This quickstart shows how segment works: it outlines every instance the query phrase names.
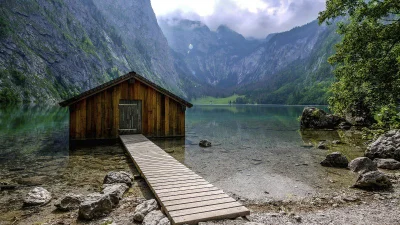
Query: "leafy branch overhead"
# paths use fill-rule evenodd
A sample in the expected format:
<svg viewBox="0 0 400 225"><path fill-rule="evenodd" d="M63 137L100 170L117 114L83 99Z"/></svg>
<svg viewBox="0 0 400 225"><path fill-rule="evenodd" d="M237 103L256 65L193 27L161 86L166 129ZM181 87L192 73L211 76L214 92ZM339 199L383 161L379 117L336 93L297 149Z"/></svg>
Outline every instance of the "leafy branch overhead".
<svg viewBox="0 0 400 225"><path fill-rule="evenodd" d="M343 35L343 41L336 45L336 53L329 58L329 62L336 66L334 73L337 80L332 87L332 96L329 101L331 107L334 112L342 115L350 115L354 118L361 118L360 121L366 123L374 121L384 108L388 107L392 109L396 108L400 99L400 1L396 0L373 0L369 1L339 0L328 0L326 4L326 10L319 13L319 23L330 22L338 18L343 17L348 18L344 22L340 22L338 26L338 33ZM396 110L388 110L393 113L392 117L398 117Z"/></svg>

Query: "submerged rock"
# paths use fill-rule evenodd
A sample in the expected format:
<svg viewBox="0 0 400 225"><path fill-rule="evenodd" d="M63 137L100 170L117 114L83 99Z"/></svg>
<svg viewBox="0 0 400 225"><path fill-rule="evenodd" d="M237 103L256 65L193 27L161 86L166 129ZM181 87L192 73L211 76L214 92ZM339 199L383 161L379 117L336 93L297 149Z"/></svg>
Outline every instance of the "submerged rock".
<svg viewBox="0 0 400 225"><path fill-rule="evenodd" d="M122 198L123 194L127 191L129 187L124 183L120 183L116 184L107 184L103 185L104 189L102 190L101 194L108 195L114 205L117 205Z"/></svg>
<svg viewBox="0 0 400 225"><path fill-rule="evenodd" d="M87 220L89 220L105 215L109 214L111 212L114 205L110 198L110 196L108 195L97 193L92 193L94 194L89 194L81 204L79 207L79 218Z"/></svg>
<svg viewBox="0 0 400 225"><path fill-rule="evenodd" d="M318 143L317 148L319 149L323 149L324 150L328 149L328 148L325 141L322 141Z"/></svg>
<svg viewBox="0 0 400 225"><path fill-rule="evenodd" d="M41 187L35 187L28 193L24 199L24 206L28 206L43 205L48 203L51 199L51 193L49 192L45 189Z"/></svg>
<svg viewBox="0 0 400 225"><path fill-rule="evenodd" d="M337 144L341 144L343 143L339 140L334 140L333 139L332 144L339 145Z"/></svg>
<svg viewBox="0 0 400 225"><path fill-rule="evenodd" d="M103 183L106 184L123 183L127 184L129 187L130 185L131 187L133 178L132 175L124 171L118 171L120 172L111 171L113 172L109 172L105 177Z"/></svg>
<svg viewBox="0 0 400 225"><path fill-rule="evenodd" d="M328 167L332 167L347 168L348 164L348 159L343 155L339 152L334 152L332 153L327 155L325 159L320 163L323 166Z"/></svg>
<svg viewBox="0 0 400 225"><path fill-rule="evenodd" d="M170 222L166 216L159 210L156 210L152 211L145 216L143 220L142 225L169 225L170 223Z"/></svg>
<svg viewBox="0 0 400 225"><path fill-rule="evenodd" d="M76 209L78 209L81 203L84 199L82 195L70 194L68 194L62 199L54 204L58 209L64 211L68 211Z"/></svg>
<svg viewBox="0 0 400 225"><path fill-rule="evenodd" d="M378 168L393 170L400 169L400 162L394 159L374 159L374 161L377 165Z"/></svg>
<svg viewBox="0 0 400 225"><path fill-rule="evenodd" d="M199 146L204 147L211 147L211 142L210 142L207 140L202 140L199 142Z"/></svg>
<svg viewBox="0 0 400 225"><path fill-rule="evenodd" d="M397 160L400 161L400 130L392 130L382 135L375 141L369 145L365 153L365 156L371 159L380 158L392 158Z"/></svg>
<svg viewBox="0 0 400 225"><path fill-rule="evenodd" d="M343 118L330 114L328 114L323 110L313 107L307 107L303 109L302 115L300 121L300 127L303 129L311 128L314 129L334 129L339 127L339 124L343 123L347 123L348 124L346 120Z"/></svg>
<svg viewBox="0 0 400 225"><path fill-rule="evenodd" d="M363 173L371 171L376 171L377 169L377 167L375 163L370 159L366 157L360 157L356 158L349 163L348 167L351 171L359 173Z"/></svg>
<svg viewBox="0 0 400 225"><path fill-rule="evenodd" d="M154 210L158 208L158 204L156 200L154 199L150 199L152 200L148 200L138 205L135 210L134 214L133 219L138 222L142 222L147 214Z"/></svg>
<svg viewBox="0 0 400 225"><path fill-rule="evenodd" d="M388 177L384 174L378 171L371 171L366 173L360 174L354 186L353 187L364 189L383 189L390 188L392 185Z"/></svg>

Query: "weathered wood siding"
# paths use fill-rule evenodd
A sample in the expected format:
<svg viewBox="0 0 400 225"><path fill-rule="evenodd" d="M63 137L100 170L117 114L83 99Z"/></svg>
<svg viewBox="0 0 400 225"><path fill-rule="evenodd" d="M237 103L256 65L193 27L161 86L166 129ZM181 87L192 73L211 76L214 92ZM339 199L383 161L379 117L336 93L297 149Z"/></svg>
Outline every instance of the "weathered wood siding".
<svg viewBox="0 0 400 225"><path fill-rule="evenodd" d="M126 81L104 90L94 95L88 97L74 104L70 105L70 136L71 140L104 139L118 138L119 120L119 109L118 104L121 99L132 100L142 100L142 134L148 137L164 137L185 136L185 107L176 101L161 93L149 86L137 80L133 83Z"/></svg>

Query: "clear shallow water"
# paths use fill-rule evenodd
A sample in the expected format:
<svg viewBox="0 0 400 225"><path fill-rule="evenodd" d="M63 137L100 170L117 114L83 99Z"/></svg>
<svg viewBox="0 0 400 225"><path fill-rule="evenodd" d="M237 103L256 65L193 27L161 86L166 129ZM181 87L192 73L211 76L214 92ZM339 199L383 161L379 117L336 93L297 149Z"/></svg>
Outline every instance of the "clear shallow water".
<svg viewBox="0 0 400 225"><path fill-rule="evenodd" d="M326 191L338 191L351 185L356 177L347 170L320 167L319 163L329 151L342 151L351 159L363 154L364 148L359 136L353 132L321 131L300 132L298 119L304 106L286 106L266 105L246 106L195 106L186 112L186 138L178 139L157 139L153 141L173 156L201 175L210 182L226 191L248 199L262 202L272 199L290 199L307 196ZM25 219L30 217L32 210L28 209L21 210L23 195L33 186L40 185L50 190L55 198L70 192L85 194L99 190L105 174L113 170L123 170L137 172L119 144L79 147L70 151L68 137L68 109L58 107L24 106L0 107L0 182L15 184L20 187L15 190L0 190L0 221L12 222L14 217ZM341 139L345 144L331 147L328 151L311 148L308 145L315 145L321 140L331 141ZM134 195L149 196L148 190L143 183L134 189ZM40 208L44 213L38 215L53 217L54 206L50 205ZM209 139L214 145L210 148L200 148L197 143L202 139Z"/></svg>
<svg viewBox="0 0 400 225"><path fill-rule="evenodd" d="M350 159L361 156L365 148L358 132L326 131L300 131L298 119L302 112L304 106L254 105L223 106L206 105L202 106L196 106L187 110L185 146L174 144L169 140L154 140L163 148L177 149L177 153L171 153L177 158L212 183L226 191L236 194L244 198L258 202L268 201L272 199L290 199L306 197L317 193L335 191L349 187L355 180L354 174L344 169L323 168L319 164L328 152L341 151ZM331 145L329 150L320 150L309 146L316 146L318 142L324 140L330 142L334 140L340 140L346 144L339 145ZM201 139L207 139L213 143L212 148L202 148L197 145Z"/></svg>

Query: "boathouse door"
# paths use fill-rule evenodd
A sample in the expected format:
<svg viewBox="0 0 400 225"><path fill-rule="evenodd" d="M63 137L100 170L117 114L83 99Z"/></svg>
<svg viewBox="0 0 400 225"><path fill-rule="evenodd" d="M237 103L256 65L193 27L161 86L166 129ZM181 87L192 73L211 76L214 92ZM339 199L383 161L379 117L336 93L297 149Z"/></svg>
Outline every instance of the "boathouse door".
<svg viewBox="0 0 400 225"><path fill-rule="evenodd" d="M120 100L119 105L119 134L140 134L142 131L142 102L139 100Z"/></svg>

